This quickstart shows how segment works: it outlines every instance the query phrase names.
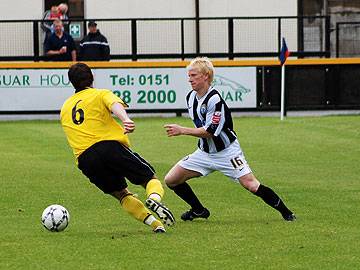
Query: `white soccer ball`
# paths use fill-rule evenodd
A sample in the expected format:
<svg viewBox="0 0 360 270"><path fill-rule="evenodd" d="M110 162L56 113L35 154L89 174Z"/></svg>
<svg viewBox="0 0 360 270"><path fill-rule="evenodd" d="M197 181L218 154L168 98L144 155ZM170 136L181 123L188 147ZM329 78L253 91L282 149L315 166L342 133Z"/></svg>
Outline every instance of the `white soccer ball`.
<svg viewBox="0 0 360 270"><path fill-rule="evenodd" d="M44 210L42 214L41 221L44 227L48 230L54 232L58 232L62 231L68 226L70 218L70 215L67 209L63 206L54 204L49 206Z"/></svg>

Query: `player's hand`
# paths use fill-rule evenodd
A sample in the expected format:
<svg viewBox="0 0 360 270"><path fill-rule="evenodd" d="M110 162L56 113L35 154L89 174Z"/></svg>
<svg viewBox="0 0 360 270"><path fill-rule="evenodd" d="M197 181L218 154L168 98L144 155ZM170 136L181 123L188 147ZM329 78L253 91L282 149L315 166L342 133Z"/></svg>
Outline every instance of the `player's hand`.
<svg viewBox="0 0 360 270"><path fill-rule="evenodd" d="M131 133L135 130L135 124L132 120L128 119L130 120L123 121L123 125L125 130L124 133L124 134Z"/></svg>
<svg viewBox="0 0 360 270"><path fill-rule="evenodd" d="M173 136L177 136L182 134L181 130L182 128L182 127L176 124L166 124L168 125L164 125L164 127L166 130L167 134L169 137Z"/></svg>

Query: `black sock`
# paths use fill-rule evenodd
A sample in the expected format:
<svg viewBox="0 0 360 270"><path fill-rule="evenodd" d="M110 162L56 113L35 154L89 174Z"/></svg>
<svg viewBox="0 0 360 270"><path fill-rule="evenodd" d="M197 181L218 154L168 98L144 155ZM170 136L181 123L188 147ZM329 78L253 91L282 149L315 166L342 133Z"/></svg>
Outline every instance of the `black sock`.
<svg viewBox="0 0 360 270"><path fill-rule="evenodd" d="M278 195L270 188L260 184L259 188L258 189L254 194L262 198L264 202L280 212L283 216L291 215L292 213L285 205Z"/></svg>
<svg viewBox="0 0 360 270"><path fill-rule="evenodd" d="M196 213L200 213L204 208L204 207L199 200L189 185L185 182L183 183L178 185L174 187L168 187L171 189L182 199L191 206L191 207Z"/></svg>

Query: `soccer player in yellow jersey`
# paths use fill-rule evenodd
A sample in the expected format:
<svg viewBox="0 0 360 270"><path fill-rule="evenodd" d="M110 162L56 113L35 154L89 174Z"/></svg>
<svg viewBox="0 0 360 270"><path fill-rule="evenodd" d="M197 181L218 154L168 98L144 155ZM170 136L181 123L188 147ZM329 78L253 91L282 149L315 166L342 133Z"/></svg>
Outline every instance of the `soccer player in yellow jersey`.
<svg viewBox="0 0 360 270"><path fill-rule="evenodd" d="M76 63L69 68L68 75L69 79L75 89L75 94L68 98L63 105L60 115L61 123L69 144L73 150L78 167L88 179L106 194L110 194L117 199L125 210L136 219L152 227L153 231L157 233L166 231L163 224L151 214L141 201L128 190L125 178L134 184L144 186L147 195L146 206L155 213L166 224L170 226L175 222L174 216L169 209L160 203L164 192L161 182L156 178L154 169L149 163L129 148L130 144L127 133L132 133L135 129L135 124L129 117L124 108L128 106L109 90L92 88L93 82L93 75L91 70L85 63ZM121 120L123 127L113 118L112 113Z"/></svg>

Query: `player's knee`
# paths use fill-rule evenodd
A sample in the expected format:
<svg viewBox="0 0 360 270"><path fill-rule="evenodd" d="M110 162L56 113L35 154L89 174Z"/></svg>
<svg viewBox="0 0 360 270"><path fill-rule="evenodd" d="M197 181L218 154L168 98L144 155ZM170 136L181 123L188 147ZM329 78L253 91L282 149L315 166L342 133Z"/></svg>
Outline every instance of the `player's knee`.
<svg viewBox="0 0 360 270"><path fill-rule="evenodd" d="M115 191L111 193L112 196L119 200L120 204L121 202L126 196L133 195L127 188L125 188L119 191Z"/></svg>
<svg viewBox="0 0 360 270"><path fill-rule="evenodd" d="M164 180L165 184L171 189L172 189L176 186L180 184L181 182L179 178L180 177L176 177L175 174L171 173L169 173L165 176Z"/></svg>
<svg viewBox="0 0 360 270"><path fill-rule="evenodd" d="M165 176L164 180L165 184L170 188L174 187L176 184L174 184L174 182L172 178L169 174L169 173Z"/></svg>
<svg viewBox="0 0 360 270"><path fill-rule="evenodd" d="M253 174L247 174L247 175L240 177L239 180L240 184L249 191L253 193L255 193L257 190L260 184L260 183L255 177Z"/></svg>
<svg viewBox="0 0 360 270"><path fill-rule="evenodd" d="M150 181L154 176L150 178L149 178L143 181L145 182L141 183L141 186L145 188L146 188L146 187Z"/></svg>

